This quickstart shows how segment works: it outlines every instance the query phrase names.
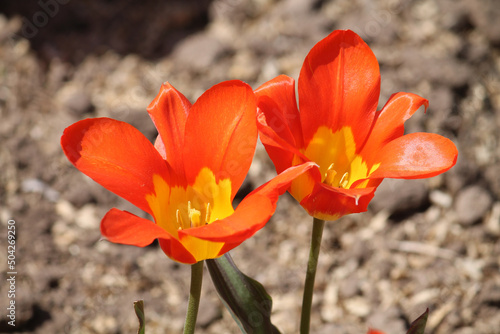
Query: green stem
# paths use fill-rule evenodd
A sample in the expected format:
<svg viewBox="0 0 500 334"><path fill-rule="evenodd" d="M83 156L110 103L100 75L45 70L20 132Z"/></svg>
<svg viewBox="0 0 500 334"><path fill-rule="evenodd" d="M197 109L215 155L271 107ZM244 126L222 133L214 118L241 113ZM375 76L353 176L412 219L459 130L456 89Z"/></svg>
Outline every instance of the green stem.
<svg viewBox="0 0 500 334"><path fill-rule="evenodd" d="M190 294L188 302L188 306L184 329L183 334L193 334L195 330L196 322L198 311L200 299L201 291L203 276L203 261L199 261L191 266L191 279Z"/></svg>
<svg viewBox="0 0 500 334"><path fill-rule="evenodd" d="M307 268L303 297L301 318L300 331L301 334L308 334L310 329L310 320L313 294L315 278L319 255L322 237L325 221L315 218L314 217L309 257Z"/></svg>

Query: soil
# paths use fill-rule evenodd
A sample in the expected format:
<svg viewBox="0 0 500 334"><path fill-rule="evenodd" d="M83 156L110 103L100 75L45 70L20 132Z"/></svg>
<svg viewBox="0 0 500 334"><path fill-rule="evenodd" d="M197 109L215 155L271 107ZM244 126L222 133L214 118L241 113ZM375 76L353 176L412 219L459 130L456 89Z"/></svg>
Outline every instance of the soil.
<svg viewBox="0 0 500 334"><path fill-rule="evenodd" d="M334 29L353 29L370 45L379 60L382 76L381 107L392 93L405 90L430 99L430 110L416 114L406 125L407 132L424 131L442 134L454 141L460 151L457 165L445 174L428 180L384 180L367 212L326 223L315 289L312 322L312 333L365 333L369 325L391 334L403 334L409 323L429 307L430 314L426 333L500 333L500 7L497 0L380 0L376 1L330 0L172 0L163 2L46 0L38 2L4 1L0 4L0 218L2 229L0 261L3 282L0 289L0 333L135 333L138 323L133 310L133 300L144 299L148 333L180 333L183 325L189 286L189 267L168 259L155 244L141 249L100 241L99 221L112 206L145 216L128 203L100 187L71 166L60 149L59 140L65 127L83 118L107 116L132 123L152 140L157 133L145 110L165 80L170 82L193 102L204 91L222 80L241 79L256 87L281 73L296 78L309 49ZM282 196L276 213L264 229L230 253L243 272L263 283L274 300L272 321L284 333L297 333L303 284L312 220L289 195ZM239 333L239 329L221 303L206 272L197 333ZM7 227L11 218L16 222L16 327L8 325ZM262 147L258 147L245 187L247 192L271 178L275 172Z"/></svg>

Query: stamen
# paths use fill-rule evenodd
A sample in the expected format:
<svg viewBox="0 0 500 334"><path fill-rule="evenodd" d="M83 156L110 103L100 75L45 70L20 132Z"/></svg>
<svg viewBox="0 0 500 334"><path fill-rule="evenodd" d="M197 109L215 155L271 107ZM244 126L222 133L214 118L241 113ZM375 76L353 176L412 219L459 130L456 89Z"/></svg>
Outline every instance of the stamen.
<svg viewBox="0 0 500 334"><path fill-rule="evenodd" d="M337 173L334 169L334 163L332 163L328 168L325 174L324 184L325 183L329 185L333 185L333 183L334 179L337 174Z"/></svg>
<svg viewBox="0 0 500 334"><path fill-rule="evenodd" d="M178 230L182 230L183 228L183 226L182 217L179 209L177 209L176 212L176 219L178 226Z"/></svg>
<svg viewBox="0 0 500 334"><path fill-rule="evenodd" d="M347 188L349 175L348 172L345 172L342 177L339 183L339 187L343 188Z"/></svg>
<svg viewBox="0 0 500 334"><path fill-rule="evenodd" d="M205 224L209 224L211 215L211 210L210 203L207 203L206 207Z"/></svg>

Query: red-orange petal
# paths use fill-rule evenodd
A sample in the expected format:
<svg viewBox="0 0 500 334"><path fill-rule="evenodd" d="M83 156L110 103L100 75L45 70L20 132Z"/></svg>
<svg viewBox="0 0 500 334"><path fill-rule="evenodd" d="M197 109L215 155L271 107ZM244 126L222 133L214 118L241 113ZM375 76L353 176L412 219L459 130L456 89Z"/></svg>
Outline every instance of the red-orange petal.
<svg viewBox="0 0 500 334"><path fill-rule="evenodd" d="M378 159L380 166L368 177L372 179L377 178L402 178L407 179L426 178L438 175L450 169L456 163L458 152L456 146L448 139L439 135L430 133L412 133L398 138L385 145L379 152Z"/></svg>
<svg viewBox="0 0 500 334"><path fill-rule="evenodd" d="M202 227L183 230L178 232L181 239L183 235L190 235L202 239L217 242L224 242L228 243L222 250L228 251L229 243L234 248L245 240L249 238L265 225L275 210L277 201L279 196L286 191L292 180L317 165L313 163L306 163L288 169L252 192L243 199L231 216Z"/></svg>
<svg viewBox="0 0 500 334"><path fill-rule="evenodd" d="M404 122L408 119L422 106L428 107L428 100L414 94L401 92L392 95L387 102L381 111L377 113L373 128L367 139L365 144L361 151L361 154L365 160L372 161L376 159L376 155L383 146L395 139L404 135Z"/></svg>
<svg viewBox="0 0 500 334"><path fill-rule="evenodd" d="M300 203L309 214L314 217L325 220L335 220L347 214L365 212L371 199L373 198L376 187L347 189L335 188L322 183L316 183L315 187L311 194L305 197Z"/></svg>
<svg viewBox="0 0 500 334"><path fill-rule="evenodd" d="M255 94L257 98L257 105L260 110L265 116L267 125L280 137L292 145L298 148L302 148L303 144L302 131L299 112L297 106L295 92L295 80L285 75L281 75L265 83L255 90Z"/></svg>
<svg viewBox="0 0 500 334"><path fill-rule="evenodd" d="M257 122L260 138L265 148L275 167L278 174L292 166L294 157L296 155L300 157L305 161L309 161L309 159L303 155L295 145L295 141L290 142L278 135L272 127L267 124L268 120L262 110L258 110Z"/></svg>
<svg viewBox="0 0 500 334"><path fill-rule="evenodd" d="M144 196L154 192L153 175L157 174L169 180L169 172L167 164L146 137L130 124L107 118L95 118L80 121L66 128L61 139L61 145L65 154L71 163L82 172L107 189L130 202L141 209L151 214L151 210Z"/></svg>
<svg viewBox="0 0 500 334"><path fill-rule="evenodd" d="M320 126L327 126L334 132L345 126L352 128L356 143L362 144L371 128L377 107L380 90L380 76L378 63L375 56L367 44L356 34L349 30L336 30L315 45L305 59L299 76L298 87L300 114L305 146L309 142Z"/></svg>
<svg viewBox="0 0 500 334"><path fill-rule="evenodd" d="M294 81L293 79L284 75L281 75L259 87L255 92L257 99L258 111L257 122L261 141L274 164L278 174L285 170L293 164L294 155L303 156L299 150L303 147L302 131L300 123L300 117L296 103Z"/></svg>
<svg viewBox="0 0 500 334"><path fill-rule="evenodd" d="M217 180L229 178L232 184L232 199L246 176L252 160L257 140L256 111L256 105L255 96L250 86L240 81L234 80L220 83L207 90L193 105L186 123L184 150L183 156L188 183L193 182L202 168L207 167L215 174Z"/></svg>
<svg viewBox="0 0 500 334"><path fill-rule="evenodd" d="M179 236L181 240L184 235L190 235L205 240L220 242L240 243L249 238L258 230L262 228L274 212L277 197L272 199L256 194L258 195L248 195L238 206L234 213L230 216L199 228L195 228L179 231Z"/></svg>
<svg viewBox="0 0 500 334"><path fill-rule="evenodd" d="M157 238L171 239L171 236L163 229L150 220L139 217L129 212L120 210L113 208L105 215L101 222L101 235L110 242L144 247L150 244Z"/></svg>
<svg viewBox="0 0 500 334"><path fill-rule="evenodd" d="M158 135L155 141L154 146L156 150L157 150L164 160L167 160L166 149L162 139L160 135Z"/></svg>
<svg viewBox="0 0 500 334"><path fill-rule="evenodd" d="M188 264L193 264L197 262L195 258L178 240L173 238L169 239L160 238L159 241L160 246L164 253L170 258L178 262Z"/></svg>
<svg viewBox="0 0 500 334"><path fill-rule="evenodd" d="M159 138L157 139L158 147L163 149L164 154L177 175L182 176L184 173L183 160L182 156L185 126L186 120L188 116L191 104L184 95L174 88L170 83L167 82L162 85L158 94L148 107L147 110L159 133ZM162 143L167 145L159 145Z"/></svg>
<svg viewBox="0 0 500 334"><path fill-rule="evenodd" d="M156 239L158 239L161 247L165 254L172 259L178 262L192 264L196 262L195 258L191 254L180 242L159 226L147 219L141 218L126 211L123 211L113 208L106 214L101 223L101 233L105 239L111 242L142 247L149 245Z"/></svg>

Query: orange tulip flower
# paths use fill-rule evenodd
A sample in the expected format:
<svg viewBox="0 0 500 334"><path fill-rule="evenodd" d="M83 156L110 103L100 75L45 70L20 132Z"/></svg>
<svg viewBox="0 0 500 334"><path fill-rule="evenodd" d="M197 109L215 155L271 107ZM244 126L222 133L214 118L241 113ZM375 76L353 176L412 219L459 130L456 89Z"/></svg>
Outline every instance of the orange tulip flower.
<svg viewBox="0 0 500 334"><path fill-rule="evenodd" d="M252 89L245 83L238 81L227 81L214 86L202 95L193 105L179 92L167 83L162 86L160 92L147 109L159 133L154 145L136 129L129 124L108 118L85 119L67 127L61 139L61 145L68 159L82 172L109 190L122 197L154 217L154 222L114 208L107 213L101 223L101 233L108 241L143 247L158 239L162 250L171 258L179 262L192 264L205 259L215 258L234 248L262 228L274 212L279 194L285 191L293 178L312 166L305 165L289 170L252 192L233 210L232 202L246 175L251 163L257 140L256 103Z"/></svg>
<svg viewBox="0 0 500 334"><path fill-rule="evenodd" d="M293 181L288 190L313 217L325 220L334 220L344 215L366 211L377 187L384 178L401 178L408 179L432 177L448 170L456 163L457 149L451 141L436 134L420 133L404 134L404 123L421 105L428 106L427 100L414 94L406 93L394 93L381 111L376 111L380 90L380 76L378 63L374 54L363 40L352 31L335 31L314 46L305 59L298 81L299 109L296 102L293 78L282 75L264 84L255 91L258 98L258 123L261 139L278 172L307 161L312 161L319 165Z"/></svg>

